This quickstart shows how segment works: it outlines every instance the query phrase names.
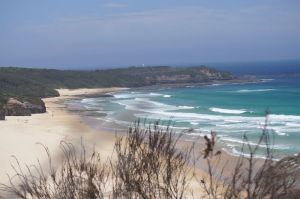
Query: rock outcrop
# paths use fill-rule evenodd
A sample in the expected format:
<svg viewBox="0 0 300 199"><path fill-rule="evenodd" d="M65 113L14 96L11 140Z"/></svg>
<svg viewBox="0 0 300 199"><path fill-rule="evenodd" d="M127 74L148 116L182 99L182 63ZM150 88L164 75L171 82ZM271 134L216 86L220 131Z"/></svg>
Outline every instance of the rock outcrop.
<svg viewBox="0 0 300 199"><path fill-rule="evenodd" d="M5 114L4 110L0 109L0 120L5 120Z"/></svg>
<svg viewBox="0 0 300 199"><path fill-rule="evenodd" d="M30 116L31 114L40 113L45 113L46 111L45 103L40 99L40 98L28 101L22 102L16 99L12 98L11 98L4 104L2 114L0 109L0 119L6 116Z"/></svg>
<svg viewBox="0 0 300 199"><path fill-rule="evenodd" d="M5 115L8 116L30 116L31 114L30 110L21 102L13 98L10 98L4 106Z"/></svg>
<svg viewBox="0 0 300 199"><path fill-rule="evenodd" d="M39 102L34 103L26 101L25 100L24 104L27 109L29 109L32 114L39 113L45 113L46 111L45 103L41 100L37 101Z"/></svg>

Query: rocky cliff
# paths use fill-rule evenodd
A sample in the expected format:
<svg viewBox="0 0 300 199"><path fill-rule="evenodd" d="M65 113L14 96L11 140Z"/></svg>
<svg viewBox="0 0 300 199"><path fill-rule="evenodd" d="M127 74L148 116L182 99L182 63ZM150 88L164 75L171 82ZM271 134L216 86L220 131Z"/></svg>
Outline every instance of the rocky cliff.
<svg viewBox="0 0 300 199"><path fill-rule="evenodd" d="M26 106L21 102L13 98L10 98L4 106L5 115L8 116L30 116L31 114L30 110L26 108Z"/></svg>
<svg viewBox="0 0 300 199"><path fill-rule="evenodd" d="M34 103L27 101L22 102L16 99L12 98L10 98L6 103L3 107L3 111L4 115L9 116L29 116L33 113L42 113L46 112L46 108L44 102L40 99L36 102Z"/></svg>
<svg viewBox="0 0 300 199"><path fill-rule="evenodd" d="M32 101L33 100L29 101L25 101L24 104L27 109L29 109L32 114L41 113L45 113L46 111L46 107L44 102L39 98Z"/></svg>
<svg viewBox="0 0 300 199"><path fill-rule="evenodd" d="M181 67L178 68L174 67L169 67L150 67L145 69L137 68L129 69L122 71L124 74L132 77L132 79L141 78L140 82L141 85L148 86L160 84L175 84L186 83L184 84L193 83L201 83L213 81L231 80L235 78L232 74L225 72L218 71L214 69L203 66L201 67L189 67L185 68Z"/></svg>

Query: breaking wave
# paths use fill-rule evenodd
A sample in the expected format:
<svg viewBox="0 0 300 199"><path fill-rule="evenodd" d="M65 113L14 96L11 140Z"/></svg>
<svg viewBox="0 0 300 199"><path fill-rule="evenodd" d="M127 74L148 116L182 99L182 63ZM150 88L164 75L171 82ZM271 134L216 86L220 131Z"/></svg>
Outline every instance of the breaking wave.
<svg viewBox="0 0 300 199"><path fill-rule="evenodd" d="M212 110L211 111L220 113L233 114L242 114L248 112L247 110L243 109L227 109L212 107L208 109Z"/></svg>

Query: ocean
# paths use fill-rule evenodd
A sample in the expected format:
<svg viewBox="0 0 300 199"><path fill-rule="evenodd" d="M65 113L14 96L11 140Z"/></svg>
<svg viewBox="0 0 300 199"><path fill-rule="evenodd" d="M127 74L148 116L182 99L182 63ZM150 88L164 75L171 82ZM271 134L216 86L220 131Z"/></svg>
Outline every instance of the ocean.
<svg viewBox="0 0 300 199"><path fill-rule="evenodd" d="M273 139L272 145L275 155L282 156L295 154L300 152L300 77L277 77L273 79L262 79L262 82L256 83L222 84L215 84L199 87L193 86L189 86L181 88L169 88L163 87L159 89L132 89L125 91L116 93L112 93L113 97L107 97L89 98L72 101L84 107L89 113L89 117L96 119L103 128L107 128L113 131L118 130L125 129L135 121L139 119L143 122L150 123L159 120L161 125L169 125L171 120L174 131L179 132L186 132L187 136L202 136L210 133L211 130L216 132L220 143L231 153L238 154L241 152L241 147L244 142L243 136L247 135L250 145L255 145L261 134L265 121L267 111L269 113L268 124L269 133ZM261 148L266 147L262 145Z"/></svg>

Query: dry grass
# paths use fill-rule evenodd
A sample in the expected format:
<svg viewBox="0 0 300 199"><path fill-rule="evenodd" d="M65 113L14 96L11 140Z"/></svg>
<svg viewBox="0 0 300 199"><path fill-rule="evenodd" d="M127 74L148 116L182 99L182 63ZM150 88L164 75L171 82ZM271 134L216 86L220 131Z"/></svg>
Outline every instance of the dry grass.
<svg viewBox="0 0 300 199"><path fill-rule="evenodd" d="M12 194L18 198L25 198L23 199L32 198L54 199L77 198L103 198L110 170L106 166L106 165L101 162L99 153L93 152L88 159L86 156L85 150L83 146L79 154L72 144L64 142L61 142L61 149L64 155L64 161L59 170L54 168L48 148L43 146L48 156L49 164L49 168L48 170L39 163L33 166L27 166L25 172L16 158L16 166L13 167L16 174L12 177L9 177L10 184L1 184L1 190Z"/></svg>
<svg viewBox="0 0 300 199"><path fill-rule="evenodd" d="M16 158L15 176L9 177L10 184L1 184L0 189L18 198L68 199L97 198L151 199L155 198L166 199L183 199L192 196L196 199L197 194L192 192L189 184L197 179L202 190L207 195L201 198L218 199L263 199L267 198L274 199L299 199L300 191L300 156L286 157L279 161L273 161L273 157L270 132L268 130L268 116L266 120L261 137L256 146L246 144L242 148L250 152L249 157L242 155L238 158L230 175L223 175L228 165L219 161L222 156L221 151L214 151L217 139L216 133L212 132L210 137L205 137L206 147L202 152L196 152L193 144L186 147L178 147L178 142L182 136L172 132L170 128L162 128L156 123L143 129L138 122L129 129L127 136L117 138L112 158L103 162L97 152L87 155L83 146L79 149L68 143L62 141L61 146L64 156L64 161L62 166L58 168L53 168L51 157L48 149L44 147L49 159L49 170L39 164L23 170ZM194 167L198 159L194 154L202 154L208 168L208 176L194 175ZM265 161L259 161L254 157L262 144L266 144ZM248 138L244 136L245 144Z"/></svg>
<svg viewBox="0 0 300 199"><path fill-rule="evenodd" d="M145 129L139 128L139 124L135 124L137 125L129 129L128 136L118 139L115 146L117 158L117 161L112 166L114 173L114 195L113 193L114 198L141 198L145 199L156 198L179 198L177 199L185 198L189 183L192 177L191 172L186 166L190 159L193 146L182 150L178 150L177 145L180 136L173 134L169 128L163 129L158 127L158 123Z"/></svg>

